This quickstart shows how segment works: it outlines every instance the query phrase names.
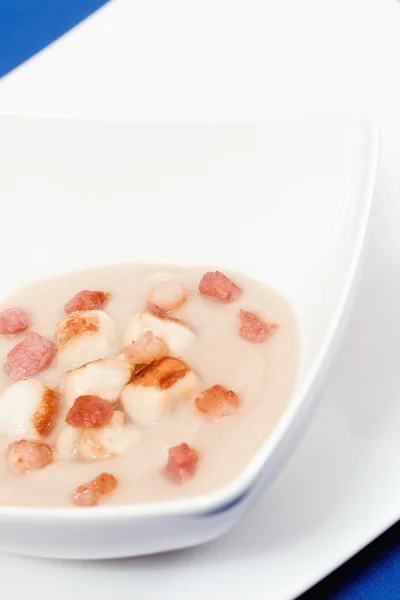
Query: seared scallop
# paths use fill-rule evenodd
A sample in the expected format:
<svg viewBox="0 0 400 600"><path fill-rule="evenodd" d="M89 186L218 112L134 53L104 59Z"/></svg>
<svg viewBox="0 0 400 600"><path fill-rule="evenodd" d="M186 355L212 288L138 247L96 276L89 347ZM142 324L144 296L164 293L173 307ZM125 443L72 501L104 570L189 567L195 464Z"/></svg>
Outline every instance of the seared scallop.
<svg viewBox="0 0 400 600"><path fill-rule="evenodd" d="M131 383L125 387L121 395L122 406L133 422L143 426L148 426L156 422L182 404L195 397L199 390L199 380L197 376L184 361L171 357L166 357L152 363L132 379Z"/></svg>
<svg viewBox="0 0 400 600"><path fill-rule="evenodd" d="M83 434L83 429L77 429L68 425L61 430L56 439L55 450L55 457L62 460L71 460L75 458L77 446Z"/></svg>
<svg viewBox="0 0 400 600"><path fill-rule="evenodd" d="M68 425L61 431L56 440L56 456L61 459L66 460L76 459L81 460L88 461L107 458L121 454L139 442L141 438L141 433L139 429L131 424L124 424L124 412L116 410L105 427L101 428L75 428Z"/></svg>
<svg viewBox="0 0 400 600"><path fill-rule="evenodd" d="M40 381L36 379L26 379L17 382L8 387L0 396L0 432L8 435L16 439L21 438L25 438L33 440L40 440L49 433L57 417L59 405L57 394L52 390L48 388Z"/></svg>
<svg viewBox="0 0 400 600"><path fill-rule="evenodd" d="M71 407L79 396L89 395L98 396L112 403L117 402L123 389L128 383L132 376L132 366L125 360L123 356L97 360L84 365L76 369L68 371L62 375L60 382L60 388L62 396L68 406Z"/></svg>
<svg viewBox="0 0 400 600"><path fill-rule="evenodd" d="M78 443L77 448L77 458L81 460L97 460L119 455L125 452L140 441L141 437L141 433L139 429L132 424L124 424L124 416L122 411L115 411L111 420L104 428L98 429L88 429L84 430L82 437Z"/></svg>
<svg viewBox="0 0 400 600"><path fill-rule="evenodd" d="M57 359L58 364L64 369L73 369L92 361L109 356L113 353L113 348L115 340L115 326L113 320L104 312L100 310L91 310L89 311L77 311L72 313L57 324L55 335L58 344Z"/></svg>
<svg viewBox="0 0 400 600"><path fill-rule="evenodd" d="M131 318L126 329L123 341L125 347L137 341L148 331L152 332L155 336L164 340L168 346L171 354L181 356L193 343L196 337L189 325L182 321L171 317L153 314L149 312L143 312Z"/></svg>
<svg viewBox="0 0 400 600"><path fill-rule="evenodd" d="M173 282L165 281L157 284L151 291L147 300L147 306L150 311L157 314L163 314L171 312L181 307L188 297L187 291L179 284Z"/></svg>

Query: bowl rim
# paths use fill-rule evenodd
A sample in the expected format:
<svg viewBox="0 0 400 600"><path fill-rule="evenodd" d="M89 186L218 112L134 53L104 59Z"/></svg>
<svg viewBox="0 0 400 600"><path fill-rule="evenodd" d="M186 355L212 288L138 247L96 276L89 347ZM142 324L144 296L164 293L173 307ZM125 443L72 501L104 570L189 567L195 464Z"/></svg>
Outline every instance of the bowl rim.
<svg viewBox="0 0 400 600"><path fill-rule="evenodd" d="M278 115L266 118L213 119L159 119L121 119L110 117L94 117L12 110L0 110L0 120L4 117L34 118L40 120L67 120L136 125L222 125L269 124L279 122L315 121L322 120L360 122L369 132L371 141L366 180L359 226L341 295L324 337L301 386L292 396L289 404L280 417L276 425L246 466L227 484L211 492L191 497L174 500L154 501L137 504L111 505L94 506L91 511L81 510L77 507L48 507L0 505L0 519L18 517L19 520L27 521L32 519L50 521L63 521L68 520L89 522L100 519L110 519L114 520L140 518L153 518L214 515L230 510L239 504L248 494L259 473L275 452L295 421L306 398L311 393L319 374L329 361L329 351L339 337L341 324L360 265L361 258L365 244L367 229L370 216L380 154L380 132L376 121L368 115L354 112L319 112Z"/></svg>

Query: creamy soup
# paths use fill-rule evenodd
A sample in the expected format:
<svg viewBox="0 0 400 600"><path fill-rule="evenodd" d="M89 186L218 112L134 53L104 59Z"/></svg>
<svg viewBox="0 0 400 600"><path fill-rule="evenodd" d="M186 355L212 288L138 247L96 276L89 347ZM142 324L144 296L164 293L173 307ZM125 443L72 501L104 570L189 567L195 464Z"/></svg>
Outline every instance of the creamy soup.
<svg viewBox="0 0 400 600"><path fill-rule="evenodd" d="M74 506L71 497L74 489L104 472L112 474L118 482L118 488L104 498L104 504L128 504L176 499L207 493L230 482L249 461L272 430L288 404L294 386L299 360L299 341L296 317L290 305L279 293L241 274L225 273L242 292L222 301L199 292L199 282L207 269L132 265L99 268L70 274L39 282L19 291L3 302L2 310L17 306L27 312L30 331L34 331L54 342L56 325L69 316L63 311L66 304L79 290L102 290L110 295L101 308L112 320L115 328L105 343L101 342L92 358L119 356L124 346L133 341L126 332L131 318L146 311L148 297L155 285L163 281L178 284L188 293L179 307L167 314L183 323L183 343L175 345L173 329L167 341L172 356L179 356L194 375L184 400L164 407L152 423L153 413L137 403L154 402L150 396L136 397L133 413L126 410L118 397L112 407L119 412L135 439L127 448L114 456L93 458L90 454L78 456L75 451L66 457L59 455L56 445L57 436L67 427L65 418L74 401L74 386L68 393L73 396L67 401L65 384L60 395L60 378L64 371L77 368L86 361L87 344L94 338L85 337L83 357L59 350L48 366L33 376L59 395L60 408L56 421L48 434L35 440L49 445L53 450L53 461L42 468L16 474L10 467L8 457L9 444L23 437L9 427L3 411L3 426L0 418L0 499L1 505L58 506ZM195 450L198 459L193 472L181 482L174 481L165 471L170 449L183 443ZM216 384L233 393L234 402L228 415L218 417L200 411L196 402L202 392ZM241 324L240 309L256 314L264 323L274 325L263 338L254 340L239 335ZM0 357L3 362L14 346L26 338L26 330L16 334L0 336ZM2 369L0 379L0 406L5 403L5 391L20 375L13 373L14 381ZM163 338L163 323L175 323L160 316L161 329L154 335ZM154 315L149 311L150 321L143 321L143 334ZM18 393L12 404L18 417ZM60 347L62 338L59 333L57 340ZM135 373L143 374L142 365ZM80 344L79 337L73 343Z"/></svg>

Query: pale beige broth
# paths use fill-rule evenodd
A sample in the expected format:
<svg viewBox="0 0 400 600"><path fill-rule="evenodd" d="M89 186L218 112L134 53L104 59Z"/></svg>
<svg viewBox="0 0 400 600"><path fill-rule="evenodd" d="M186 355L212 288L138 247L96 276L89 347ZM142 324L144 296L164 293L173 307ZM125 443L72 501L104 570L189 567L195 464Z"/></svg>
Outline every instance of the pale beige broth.
<svg viewBox="0 0 400 600"><path fill-rule="evenodd" d="M291 306L279 293L241 274L226 273L244 290L240 298L227 305L199 295L198 284L206 269L132 265L105 267L61 276L39 282L20 290L4 302L2 308L21 307L29 313L31 329L53 340L56 323L65 317L63 306L80 289L97 289L109 292L113 295L103 309L114 319L117 329L117 338L113 352L118 353L122 346L122 336L129 318L145 309L147 296L154 284L162 280L179 281L189 292L188 301L172 315L191 323L196 333L196 341L182 357L199 376L204 388L220 384L236 392L241 400L240 409L233 415L214 422L200 414L192 401L145 430L139 443L120 456L89 462L56 460L46 468L23 475L9 473L6 458L7 448L11 440L6 436L0 436L0 505L72 506L70 498L74 488L103 472L113 473L119 482L119 489L108 497L105 504L128 504L176 499L207 493L229 483L249 461L277 423L289 401L293 390L299 361L299 339L296 317ZM196 473L191 480L176 485L161 472L167 460L168 448L185 442L197 449L200 458ZM268 321L279 323L279 328L268 341L256 345L238 336L240 307L252 311ZM36 376L51 388L57 388L61 372L55 360L49 368ZM0 336L0 361L25 336L21 334L11 337ZM63 426L64 409L53 432L45 441L53 444L56 433ZM0 370L0 393L13 382Z"/></svg>

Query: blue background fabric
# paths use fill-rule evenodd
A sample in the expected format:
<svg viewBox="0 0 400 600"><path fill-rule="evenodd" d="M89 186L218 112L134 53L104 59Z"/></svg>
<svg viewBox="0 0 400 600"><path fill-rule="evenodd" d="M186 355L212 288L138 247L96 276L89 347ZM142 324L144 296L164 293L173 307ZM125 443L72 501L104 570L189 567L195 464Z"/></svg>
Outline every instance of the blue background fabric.
<svg viewBox="0 0 400 600"><path fill-rule="evenodd" d="M65 33L107 2L107 0L0 0L0 77L5 75ZM319 584L301 596L301 600L400 600L400 523L394 527Z"/></svg>
<svg viewBox="0 0 400 600"><path fill-rule="evenodd" d="M107 0L0 0L0 78L35 54L72 28L100 7L105 4Z"/></svg>
<svg viewBox="0 0 400 600"><path fill-rule="evenodd" d="M334 572L323 581L301 596L297 600L400 600L400 521L362 551Z"/></svg>

